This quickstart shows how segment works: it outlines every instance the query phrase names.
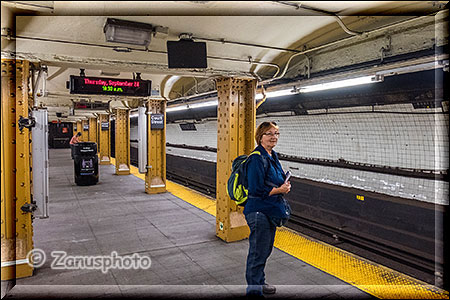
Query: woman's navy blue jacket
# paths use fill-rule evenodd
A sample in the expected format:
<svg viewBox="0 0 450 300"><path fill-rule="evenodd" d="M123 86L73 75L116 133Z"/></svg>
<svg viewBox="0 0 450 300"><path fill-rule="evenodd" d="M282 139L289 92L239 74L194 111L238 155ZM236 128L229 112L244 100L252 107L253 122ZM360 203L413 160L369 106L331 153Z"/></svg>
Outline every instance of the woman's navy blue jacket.
<svg viewBox="0 0 450 300"><path fill-rule="evenodd" d="M285 208L282 202L281 194L268 195L273 188L273 186L268 185L267 182L273 183L277 187L281 186L284 182L285 178L285 174L279 161L277 153L272 149L272 156L265 150L263 146L259 145L253 151L259 151L261 155L254 154L248 157L247 168L248 192L249 196L243 212L246 215L253 212L262 212L267 216L281 218L285 216L284 210ZM263 158L260 156L264 156L268 162L267 174L264 165Z"/></svg>

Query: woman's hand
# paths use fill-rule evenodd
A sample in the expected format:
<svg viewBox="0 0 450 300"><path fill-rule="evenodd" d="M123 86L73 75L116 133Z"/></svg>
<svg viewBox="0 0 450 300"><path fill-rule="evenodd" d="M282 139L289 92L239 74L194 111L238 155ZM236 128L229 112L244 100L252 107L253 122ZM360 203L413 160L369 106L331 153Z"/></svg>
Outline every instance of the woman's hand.
<svg viewBox="0 0 450 300"><path fill-rule="evenodd" d="M291 186L290 181L286 182L288 183L285 183L279 187L277 188L273 188L271 192L270 191L269 196L276 194L286 194L290 192Z"/></svg>
<svg viewBox="0 0 450 300"><path fill-rule="evenodd" d="M291 188L291 186L290 181L289 181L285 183L279 187L280 191L280 193L285 194L289 193Z"/></svg>

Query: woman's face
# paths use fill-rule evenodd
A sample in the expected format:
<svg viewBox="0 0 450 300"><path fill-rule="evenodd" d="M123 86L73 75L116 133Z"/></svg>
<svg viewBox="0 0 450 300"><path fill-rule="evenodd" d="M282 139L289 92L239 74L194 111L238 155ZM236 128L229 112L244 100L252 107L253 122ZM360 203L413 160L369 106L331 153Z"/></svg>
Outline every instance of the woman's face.
<svg viewBox="0 0 450 300"><path fill-rule="evenodd" d="M262 135L261 144L265 149L271 149L276 146L279 137L279 133L278 129L272 127L269 129Z"/></svg>

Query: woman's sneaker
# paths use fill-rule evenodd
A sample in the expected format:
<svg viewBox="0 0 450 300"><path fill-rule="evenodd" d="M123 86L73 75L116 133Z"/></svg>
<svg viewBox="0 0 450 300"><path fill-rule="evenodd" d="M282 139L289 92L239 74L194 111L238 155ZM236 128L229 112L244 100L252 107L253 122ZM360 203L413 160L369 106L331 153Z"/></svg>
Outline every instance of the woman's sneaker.
<svg viewBox="0 0 450 300"><path fill-rule="evenodd" d="M264 284L262 288L263 295L264 294L272 294L276 293L276 289L275 286L270 285L268 284Z"/></svg>

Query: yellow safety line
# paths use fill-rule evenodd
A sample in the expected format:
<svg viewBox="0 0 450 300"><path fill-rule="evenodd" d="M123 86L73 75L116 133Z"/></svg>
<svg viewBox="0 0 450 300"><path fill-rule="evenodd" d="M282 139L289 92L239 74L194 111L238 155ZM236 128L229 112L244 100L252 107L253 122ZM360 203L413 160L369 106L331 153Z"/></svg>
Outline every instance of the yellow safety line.
<svg viewBox="0 0 450 300"><path fill-rule="evenodd" d="M302 236L287 228L283 227L276 230L275 246L281 250L299 259L364 291L376 297L383 299L449 299L448 292L406 275L396 271L364 259L330 245Z"/></svg>
<svg viewBox="0 0 450 300"><path fill-rule="evenodd" d="M356 256L348 252L335 247L310 238L307 238L292 230L285 227L277 228L274 246L280 250L293 256L378 298L383 299L449 299L449 292L396 271ZM216 215L216 208L215 201L206 197L198 192L167 180L167 191L179 198L205 211L214 216ZM145 175L139 173L137 167L131 166L131 174L145 180ZM113 158L110 163L114 164Z"/></svg>

